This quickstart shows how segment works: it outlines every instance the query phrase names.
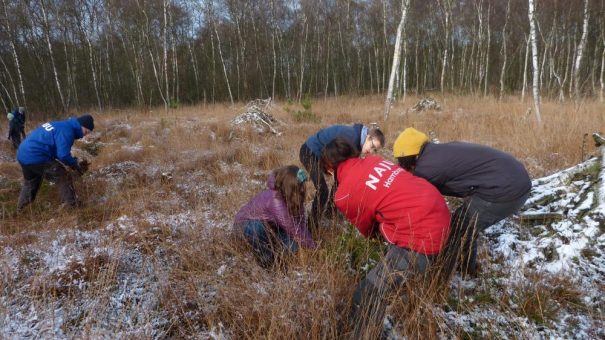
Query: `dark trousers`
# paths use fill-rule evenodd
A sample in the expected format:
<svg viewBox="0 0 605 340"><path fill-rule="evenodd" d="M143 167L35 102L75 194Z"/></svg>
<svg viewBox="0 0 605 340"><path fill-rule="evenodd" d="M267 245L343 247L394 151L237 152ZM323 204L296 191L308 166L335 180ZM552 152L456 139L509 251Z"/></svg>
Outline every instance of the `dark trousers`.
<svg viewBox="0 0 605 340"><path fill-rule="evenodd" d="M242 223L239 228L243 229L245 239L252 248L258 262L262 267L267 268L271 267L277 261L281 260L284 255L288 255L297 252L298 248L298 244L282 229L259 220L249 220Z"/></svg>
<svg viewBox="0 0 605 340"><path fill-rule="evenodd" d="M40 187L44 178L57 185L62 202L71 207L76 206L76 200L72 177L62 164L56 161L51 162L40 164L26 165L20 164L21 166L24 178L23 186L19 198L18 209L21 209L30 203L34 201Z"/></svg>
<svg viewBox="0 0 605 340"><path fill-rule="evenodd" d="M9 138L15 150L17 150L20 145L22 140L22 136L20 132L16 131L11 133L10 132Z"/></svg>
<svg viewBox="0 0 605 340"><path fill-rule="evenodd" d="M389 292L404 288L407 282L412 278L425 278L434 259L434 256L424 255L411 250L393 245L390 245L383 261L382 261L369 272L365 279L359 282L353 295L352 305L350 319L354 324L354 339L367 338L377 338L367 333L369 327L376 327L381 328L384 317L386 307L382 300L386 297Z"/></svg>
<svg viewBox="0 0 605 340"><path fill-rule="evenodd" d="M299 157L301 162L307 171L315 187L316 191L312 204L310 219L313 225L317 226L325 212L330 198L330 190L326 181L323 169L320 163L320 158L313 154L306 144L303 144L300 149ZM330 213L333 208L330 203Z"/></svg>
<svg viewBox="0 0 605 340"><path fill-rule="evenodd" d="M467 197L462 205L452 214L451 223L451 230L445 247L443 253L445 267L443 272L446 280L450 277L457 264L463 274L476 275L477 241L479 233L516 212L521 208L529 196L529 192L519 198L506 202L490 202L482 199L476 196Z"/></svg>

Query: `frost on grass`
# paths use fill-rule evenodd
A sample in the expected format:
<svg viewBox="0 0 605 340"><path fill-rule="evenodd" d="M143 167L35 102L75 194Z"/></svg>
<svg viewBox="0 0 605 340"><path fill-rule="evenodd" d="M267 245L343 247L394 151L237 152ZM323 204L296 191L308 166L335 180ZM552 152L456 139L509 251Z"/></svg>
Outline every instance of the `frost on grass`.
<svg viewBox="0 0 605 340"><path fill-rule="evenodd" d="M191 212L183 212L172 215L151 213L138 217L124 215L97 231L86 232L73 229L36 234L36 243L12 247L5 247L1 250L0 265L2 295L1 299L3 315L0 319L0 337L19 338L37 337L50 338L96 337L125 338L164 338L174 322L173 316L167 313L161 302L163 285L170 280L170 271L175 265L175 253L169 249L175 248L182 237L182 231L200 227L198 221L202 218ZM200 332L224 332L220 330L199 328Z"/></svg>

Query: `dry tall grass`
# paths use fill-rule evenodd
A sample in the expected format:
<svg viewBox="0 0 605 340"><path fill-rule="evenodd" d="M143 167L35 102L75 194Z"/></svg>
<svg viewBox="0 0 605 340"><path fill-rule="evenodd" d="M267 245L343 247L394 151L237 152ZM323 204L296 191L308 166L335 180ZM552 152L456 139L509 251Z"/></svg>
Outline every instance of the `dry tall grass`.
<svg viewBox="0 0 605 340"><path fill-rule="evenodd" d="M338 220L315 236L321 244L317 251L302 251L280 270L266 271L256 265L249 251L232 240L230 226L234 214L252 195L263 189L266 176L271 169L285 164L298 164L298 150L307 137L322 127L337 123L378 122L387 136L386 158L398 133L408 126L434 132L441 141L460 140L486 144L512 153L526 165L534 177L575 164L595 152L595 148L584 140L584 135L605 128L604 105L589 100L577 107L572 103L543 102L543 127L536 126L533 115L527 113L530 103L508 98L501 102L491 98L455 97L438 98L444 109L440 112L408 112L418 98L410 96L403 102L396 103L388 122L382 122L382 97L318 99L312 105L321 122L296 122L291 112L299 107L295 104L277 103L272 112L282 123L283 136L259 135L252 130L232 131L229 120L243 111L243 106L210 105L184 108L167 112L135 110L96 113L97 127L90 144L78 143L92 163L90 173L76 183L78 194L85 204L83 209L57 211L58 205L55 190L46 184L35 203L20 215L10 208L16 202L21 172L13 162L0 163L4 179L0 194L2 209L2 243L21 250L42 240L35 235L40 232L60 233L72 229L99 232L103 240L98 246L112 249L110 253L88 253L83 261L72 264L59 273L36 272L36 263L24 252L20 260L29 275L4 276L1 282L3 291L12 291L25 282L31 284L31 299L37 304L54 304L60 301L78 311L64 329L71 336L100 336L104 327L116 331L128 328L123 317L112 315L108 302L120 283L120 277L129 273L145 280L143 289L157 298L157 303L150 305L132 300L120 313L138 316L140 325L161 315L161 333L142 333L146 337L204 337L210 331L234 338L347 338L351 329L346 320L351 294L360 277L352 271L340 235L344 228ZM448 304L446 292L440 287L429 284L415 286L388 298L403 333L412 338L436 338L444 328L432 315L434 304ZM522 291L522 314L550 313L550 309L534 313L542 294ZM129 229L110 227L125 217L134 219ZM130 263L126 254L136 254L145 260L140 264ZM573 299L574 290L559 292L560 300ZM75 278L88 284L83 288L69 285ZM468 336L464 331L456 330L444 333L461 337ZM376 335L383 325L377 325L367 333ZM410 296L405 305L399 297L403 295Z"/></svg>

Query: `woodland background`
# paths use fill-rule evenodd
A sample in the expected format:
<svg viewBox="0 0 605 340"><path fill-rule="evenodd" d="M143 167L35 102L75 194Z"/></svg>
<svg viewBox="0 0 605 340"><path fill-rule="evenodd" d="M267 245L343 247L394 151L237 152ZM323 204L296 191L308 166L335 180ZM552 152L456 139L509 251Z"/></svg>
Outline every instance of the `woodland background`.
<svg viewBox="0 0 605 340"><path fill-rule="evenodd" d="M389 0L197 0L0 0L0 104L7 110L19 105L28 107L31 111L52 114L80 109L105 109L134 106L175 108L180 105L228 101L233 102L270 97L299 101L306 97L382 94L386 92L393 59L397 29L405 1ZM411 92L418 95L434 92L501 97L506 95L527 96L533 80L529 22L527 0L427 0L410 2L402 35L401 58L395 80L395 94L399 99ZM535 5L540 95L561 101L593 97L603 101L605 57L605 0L538 0Z"/></svg>

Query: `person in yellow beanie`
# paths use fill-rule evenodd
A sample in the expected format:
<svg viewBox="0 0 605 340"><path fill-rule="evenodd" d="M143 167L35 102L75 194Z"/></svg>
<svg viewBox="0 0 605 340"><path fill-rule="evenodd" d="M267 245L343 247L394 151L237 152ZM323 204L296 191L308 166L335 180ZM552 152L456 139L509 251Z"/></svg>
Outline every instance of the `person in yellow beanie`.
<svg viewBox="0 0 605 340"><path fill-rule="evenodd" d="M476 258L477 254L477 233L515 213L524 205L531 188L531 180L524 166L510 154L482 145L454 141L441 144L431 143L427 135L411 127L402 131L394 143L393 154L402 168L429 181L444 195L462 198L464 202L452 215L451 232L443 253L446 263L445 275L449 276L457 263L463 275L477 276Z"/></svg>

